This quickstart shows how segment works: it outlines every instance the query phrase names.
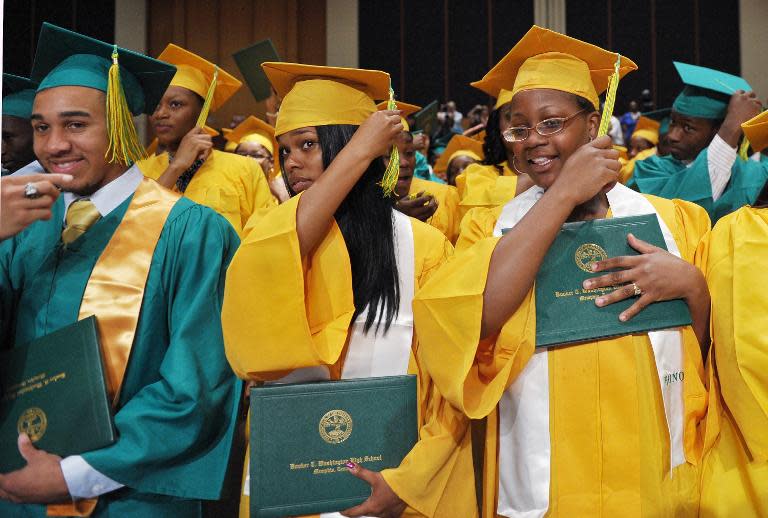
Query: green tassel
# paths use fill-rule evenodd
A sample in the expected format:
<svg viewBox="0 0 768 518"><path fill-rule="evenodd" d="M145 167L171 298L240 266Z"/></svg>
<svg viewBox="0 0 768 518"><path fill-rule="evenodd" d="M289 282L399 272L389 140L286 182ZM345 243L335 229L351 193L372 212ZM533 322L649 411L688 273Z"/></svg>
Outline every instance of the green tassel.
<svg viewBox="0 0 768 518"><path fill-rule="evenodd" d="M381 182L382 189L385 196L391 196L395 190L399 175L399 166L400 158L398 149L396 145L394 145L391 151L388 164ZM389 98L387 106L387 110L397 110L397 105L394 99L394 92L390 85L389 94Z"/></svg>
<svg viewBox="0 0 768 518"><path fill-rule="evenodd" d="M598 132L598 137L602 136L607 134L614 109L618 85L620 77L619 72L621 60L620 54L617 54L617 58L614 67L614 72L610 78L602 115Z"/></svg>
<svg viewBox="0 0 768 518"><path fill-rule="evenodd" d="M109 69L106 99L106 115L109 146L105 154L105 159L110 163L117 162L129 166L141 159L146 158L146 152L138 137L131 113L126 100L120 77L117 46L114 45L112 55L112 64Z"/></svg>
<svg viewBox="0 0 768 518"><path fill-rule="evenodd" d="M204 127L206 123L210 110L217 84L218 74L219 69L217 65L214 70L213 78L206 94L202 108L196 123L196 126L200 127Z"/></svg>

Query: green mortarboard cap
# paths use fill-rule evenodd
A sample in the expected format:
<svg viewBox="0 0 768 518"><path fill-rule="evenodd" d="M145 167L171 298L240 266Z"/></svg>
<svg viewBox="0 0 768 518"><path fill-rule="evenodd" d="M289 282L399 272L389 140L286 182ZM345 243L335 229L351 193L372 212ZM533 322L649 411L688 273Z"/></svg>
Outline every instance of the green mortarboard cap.
<svg viewBox="0 0 768 518"><path fill-rule="evenodd" d="M732 94L738 90L751 91L750 85L741 77L704 67L678 62L672 62L685 86L674 102L672 108L677 112L683 115L709 119L723 119L727 112L728 103Z"/></svg>
<svg viewBox="0 0 768 518"><path fill-rule="evenodd" d="M31 115L37 84L26 78L5 73L3 75L3 91L5 95L2 100L2 115L18 117L24 119L29 119Z"/></svg>
<svg viewBox="0 0 768 518"><path fill-rule="evenodd" d="M273 62L281 60L270 38L266 39L232 54L235 61L254 97L258 102L267 99L271 94L271 87L270 82L267 77L261 66L265 62Z"/></svg>
<svg viewBox="0 0 768 518"><path fill-rule="evenodd" d="M112 54L115 46L45 22L41 29L36 53L31 75L31 80L39 82L38 91L59 86L84 86L107 92L109 70L112 63ZM165 92L176 71L176 67L172 65L124 48L117 47L121 83L129 109L135 115L142 113L151 114Z"/></svg>
<svg viewBox="0 0 768 518"><path fill-rule="evenodd" d="M437 118L438 112L438 101L434 100L413 115L414 123L410 131L421 131L430 136L432 135Z"/></svg>

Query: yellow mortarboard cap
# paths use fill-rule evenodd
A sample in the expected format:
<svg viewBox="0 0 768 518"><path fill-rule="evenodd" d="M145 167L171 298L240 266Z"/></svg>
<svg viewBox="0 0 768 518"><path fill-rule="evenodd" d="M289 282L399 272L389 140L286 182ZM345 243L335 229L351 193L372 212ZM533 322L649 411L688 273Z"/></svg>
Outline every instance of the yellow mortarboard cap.
<svg viewBox="0 0 768 518"><path fill-rule="evenodd" d="M261 65L276 92L283 99L278 115L275 131L276 137L301 127L342 124L359 125L377 110L374 100L389 98L390 76L386 72L360 69L318 66L293 63L267 62Z"/></svg>
<svg viewBox="0 0 768 518"><path fill-rule="evenodd" d="M176 65L177 71L169 86L179 86L192 91L204 99L208 96L210 87L216 75L216 82L210 104L210 111L215 111L220 107L238 91L242 84L239 80L214 64L195 54L174 44L169 44L157 58L162 61Z"/></svg>
<svg viewBox="0 0 768 518"><path fill-rule="evenodd" d="M275 130L271 125L252 115L251 115L234 128L226 133L225 138L228 142L234 143L235 147L242 142L257 142L266 148L273 156L278 147L274 136Z"/></svg>
<svg viewBox="0 0 768 518"><path fill-rule="evenodd" d="M396 105L398 110L402 111L401 121L404 131L410 131L410 128L406 118L407 117L421 110L422 107L415 105L399 101L396 101ZM389 102L387 101L383 101L377 104L377 110L387 110Z"/></svg>
<svg viewBox="0 0 768 518"><path fill-rule="evenodd" d="M449 141L443 152L436 162L433 168L435 172L446 172L451 161L458 156L464 155L469 156L478 161L482 160L484 156L483 149L483 143L473 138L462 135L456 134Z"/></svg>
<svg viewBox="0 0 768 518"><path fill-rule="evenodd" d="M222 128L221 132L225 138L224 151L234 153L237 147L237 142L232 142L227 139L227 137L233 130L229 128Z"/></svg>
<svg viewBox="0 0 768 518"><path fill-rule="evenodd" d="M634 137L636 136L644 139L650 142L654 145L658 145L660 122L644 116L638 118L634 131L631 136Z"/></svg>
<svg viewBox="0 0 768 518"><path fill-rule="evenodd" d="M479 81L470 84L497 99L495 109L510 101L515 94L523 90L536 89L552 89L573 93L589 100L597 110L599 106L598 96L607 89L618 55L586 42L534 25L512 49ZM636 69L638 65L622 55L619 70L619 78Z"/></svg>
<svg viewBox="0 0 768 518"><path fill-rule="evenodd" d="M768 111L766 111L741 124L741 127L752 148L755 152L759 152L767 148L768 148Z"/></svg>

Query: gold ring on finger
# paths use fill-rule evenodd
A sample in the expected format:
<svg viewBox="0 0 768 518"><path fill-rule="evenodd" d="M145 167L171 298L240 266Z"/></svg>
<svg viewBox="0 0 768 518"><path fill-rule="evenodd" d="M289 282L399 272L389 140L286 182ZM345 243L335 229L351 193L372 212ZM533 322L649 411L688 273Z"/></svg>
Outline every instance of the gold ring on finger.
<svg viewBox="0 0 768 518"><path fill-rule="evenodd" d="M636 283L632 282L632 286L634 291L634 296L637 296L635 297L642 295L642 291L640 288Z"/></svg>

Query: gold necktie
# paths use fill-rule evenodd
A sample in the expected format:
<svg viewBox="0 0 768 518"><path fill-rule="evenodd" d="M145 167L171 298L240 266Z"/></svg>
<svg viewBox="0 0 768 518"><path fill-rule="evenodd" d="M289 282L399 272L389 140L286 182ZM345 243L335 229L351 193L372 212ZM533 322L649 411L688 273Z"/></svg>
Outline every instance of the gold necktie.
<svg viewBox="0 0 768 518"><path fill-rule="evenodd" d="M90 200L85 199L75 201L69 206L66 216L66 226L62 233L62 240L65 245L72 243L87 231L90 226L98 220L101 216L94 204Z"/></svg>

